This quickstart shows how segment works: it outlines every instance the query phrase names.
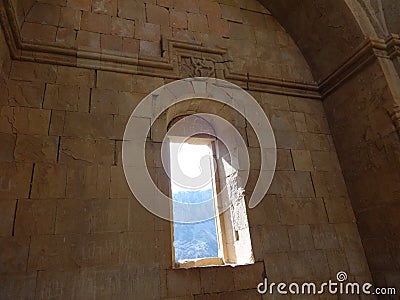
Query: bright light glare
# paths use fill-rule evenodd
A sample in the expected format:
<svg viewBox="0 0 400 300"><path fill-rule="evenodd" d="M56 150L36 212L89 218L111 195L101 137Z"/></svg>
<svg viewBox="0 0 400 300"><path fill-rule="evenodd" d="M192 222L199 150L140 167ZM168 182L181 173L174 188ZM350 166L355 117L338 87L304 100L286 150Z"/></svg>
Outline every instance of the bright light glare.
<svg viewBox="0 0 400 300"><path fill-rule="evenodd" d="M203 186L198 188L202 190L211 188L211 177L212 173L211 166L212 151L209 144L192 144L184 142L170 142L170 155L177 157L177 160L171 159L172 191L185 190L184 188L179 186L179 183L185 182L179 176L177 171L179 168L182 174L190 178L195 178L199 176L203 173L207 175L210 180L209 182L204 182ZM208 158L208 163L203 165L203 170L201 164L201 159L204 157Z"/></svg>

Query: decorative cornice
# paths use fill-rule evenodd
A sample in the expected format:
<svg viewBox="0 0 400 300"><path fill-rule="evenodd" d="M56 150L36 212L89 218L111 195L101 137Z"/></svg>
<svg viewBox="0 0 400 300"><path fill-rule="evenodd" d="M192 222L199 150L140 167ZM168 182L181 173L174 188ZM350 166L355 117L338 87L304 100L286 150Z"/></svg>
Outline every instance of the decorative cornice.
<svg viewBox="0 0 400 300"><path fill-rule="evenodd" d="M321 99L336 89L351 76L378 57L393 59L400 55L400 40L398 35L391 35L385 40L365 40L343 64L319 83L305 83L245 74L235 73L232 69L232 60L226 49L206 47L196 42L187 42L163 38L162 43L162 57L151 57L123 54L119 52L107 51L96 51L86 48L68 48L55 45L46 45L22 40L15 12L9 0L0 0L0 20L10 51L11 57L16 60L20 60L88 68L134 74L161 77L172 79L179 79L191 76L209 76L228 80L248 90L274 93L309 98Z"/></svg>

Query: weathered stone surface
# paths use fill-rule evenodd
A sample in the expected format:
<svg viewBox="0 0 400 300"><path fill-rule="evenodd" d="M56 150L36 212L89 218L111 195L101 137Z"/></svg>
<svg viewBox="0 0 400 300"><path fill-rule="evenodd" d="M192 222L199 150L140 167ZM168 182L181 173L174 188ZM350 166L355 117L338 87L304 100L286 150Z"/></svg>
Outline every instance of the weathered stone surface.
<svg viewBox="0 0 400 300"><path fill-rule="evenodd" d="M111 20L111 34L117 35L123 37L133 38L134 36L135 26L135 22L130 20L122 19L124 18L113 17Z"/></svg>
<svg viewBox="0 0 400 300"><path fill-rule="evenodd" d="M283 224L293 225L300 224L310 224L327 223L327 218L322 198L285 198L287 197L278 199L278 205L281 218Z"/></svg>
<svg viewBox="0 0 400 300"><path fill-rule="evenodd" d="M60 14L60 7L55 5L51 5L43 3L36 3L31 9L26 17L26 21L34 23L46 24L55 26L59 24Z"/></svg>
<svg viewBox="0 0 400 300"><path fill-rule="evenodd" d="M16 161L29 162L55 162L57 158L58 149L58 145L59 141L57 137L53 136L27 135L23 135L19 134L17 136L15 149L14 156Z"/></svg>
<svg viewBox="0 0 400 300"><path fill-rule="evenodd" d="M115 16L117 13L117 0L93 0L92 3L92 10L94 13L98 13Z"/></svg>
<svg viewBox="0 0 400 300"><path fill-rule="evenodd" d="M126 0L121 0L119 1L118 2L118 16L127 19L142 21L146 21L145 8L145 3L135 0L136 1Z"/></svg>
<svg viewBox="0 0 400 300"><path fill-rule="evenodd" d="M63 135L69 137L75 137L96 139L113 138L113 115L103 115L83 113L79 113L67 112L65 118L65 122L64 126Z"/></svg>
<svg viewBox="0 0 400 300"><path fill-rule="evenodd" d="M76 86L64 85L56 85L48 84L46 87L46 93L44 99L44 108L51 109L67 111L74 111L87 112L89 108L89 88Z"/></svg>
<svg viewBox="0 0 400 300"><path fill-rule="evenodd" d="M10 76L11 79L23 80L28 81L38 81L51 83L56 80L57 72L57 66L51 65L40 64L28 62L19 62L21 61L13 61Z"/></svg>
<svg viewBox="0 0 400 300"><path fill-rule="evenodd" d="M0 198L4 199L21 198L28 198L32 173L32 164L28 163L14 163L0 162L0 168L2 171L0 175Z"/></svg>
<svg viewBox="0 0 400 300"><path fill-rule="evenodd" d="M68 7L62 7L61 10L60 26L63 27L73 29L79 29L80 25L82 12L79 10Z"/></svg>
<svg viewBox="0 0 400 300"><path fill-rule="evenodd" d="M310 227L309 225L297 225L293 226L289 226L288 228L288 232L290 241L291 249L295 251L299 251L310 250L314 249L314 245L313 238Z"/></svg>
<svg viewBox="0 0 400 300"><path fill-rule="evenodd" d="M201 290L200 279L200 274L199 269L178 269L174 270L167 270L167 283L168 297L174 297L185 296L195 294L199 294Z"/></svg>
<svg viewBox="0 0 400 300"><path fill-rule="evenodd" d="M66 138L62 138L60 144L60 149L59 158L60 162L63 162L68 164L72 164L75 162L81 163L81 162L110 165L114 163L114 149L115 145L114 141L108 140L94 140L86 139Z"/></svg>
<svg viewBox="0 0 400 300"><path fill-rule="evenodd" d="M76 163L68 166L67 177L66 198L80 198L84 199L89 198L109 198L110 194L110 167L106 165L87 165L87 163Z"/></svg>
<svg viewBox="0 0 400 300"><path fill-rule="evenodd" d="M39 82L30 82L10 80L8 83L9 98L9 102L8 102L10 106L23 106L28 107L41 108L43 100L44 84Z"/></svg>
<svg viewBox="0 0 400 300"><path fill-rule="evenodd" d="M0 133L0 142L1 146L0 151L0 161L5 162L10 162L14 161L14 151L16 138L15 135L11 134Z"/></svg>
<svg viewBox="0 0 400 300"><path fill-rule="evenodd" d="M15 214L16 200L14 199L0 199L0 236L11 236L13 227L13 223Z"/></svg>
<svg viewBox="0 0 400 300"><path fill-rule="evenodd" d="M86 12L83 12L81 22L81 29L86 31L93 32L109 34L111 30L111 17L106 15L99 14Z"/></svg>
<svg viewBox="0 0 400 300"><path fill-rule="evenodd" d="M32 198L61 198L65 197L66 177L67 172L66 171L67 169L65 165L58 164L44 163L39 163L35 165L33 177L32 190Z"/></svg>
<svg viewBox="0 0 400 300"><path fill-rule="evenodd" d="M39 200L19 199L16 213L15 228L15 236L54 234L57 200Z"/></svg>
<svg viewBox="0 0 400 300"><path fill-rule="evenodd" d="M60 84L69 85L89 87L94 87L94 77L95 73L93 70L64 66L58 66L57 79L56 83Z"/></svg>
<svg viewBox="0 0 400 300"><path fill-rule="evenodd" d="M35 272L31 272L27 273L15 273L11 275L10 274L4 275L0 275L0 283L1 281L0 290L0 294L8 299L26 299L33 300L35 296L36 283L36 279L37 273Z"/></svg>
<svg viewBox="0 0 400 300"><path fill-rule="evenodd" d="M274 178L269 189L269 193L274 194L285 196L296 197L314 197L314 191L310 173L309 172L291 171L276 171Z"/></svg>
<svg viewBox="0 0 400 300"><path fill-rule="evenodd" d="M293 160L294 165L294 169L297 171L312 171L314 170L313 163L311 159L311 155L309 151L305 150L292 150L291 152Z"/></svg>
<svg viewBox="0 0 400 300"><path fill-rule="evenodd" d="M0 262L2 266L2 273L16 273L21 272L21 273L26 271L27 263L29 248L29 238L23 237L0 237L0 242L2 246L2 250L0 252Z"/></svg>
<svg viewBox="0 0 400 300"><path fill-rule="evenodd" d="M42 135L47 135L49 128L51 110L37 109L19 107L15 107L13 110L14 114L13 127L14 132L19 133L25 134Z"/></svg>

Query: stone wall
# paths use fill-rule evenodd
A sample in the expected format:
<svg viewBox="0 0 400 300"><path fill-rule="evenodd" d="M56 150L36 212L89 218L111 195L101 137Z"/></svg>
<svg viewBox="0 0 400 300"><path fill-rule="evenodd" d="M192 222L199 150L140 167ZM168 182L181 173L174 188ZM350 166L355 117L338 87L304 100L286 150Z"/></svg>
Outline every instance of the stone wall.
<svg viewBox="0 0 400 300"><path fill-rule="evenodd" d="M364 69L362 73L356 75L328 97L324 102L349 192L371 271L377 285L386 286L396 286L399 290L399 258L399 226L398 217L400 212L399 201L400 174L399 157L399 138L389 113L393 104L393 100L380 64L376 61Z"/></svg>
<svg viewBox="0 0 400 300"><path fill-rule="evenodd" d="M370 274L322 103L318 100L256 91L248 90L261 105L269 117L276 136L278 151L277 171L268 195L256 209L248 210L249 224L256 264L238 267L218 267L175 270L171 268L171 223L160 220L145 210L133 197L126 183L121 164L121 145L125 125L131 112L144 96L171 80L161 76L146 76L91 69L14 60L6 77L6 92L0 94L0 161L2 171L0 177L0 295L5 298L43 299L60 298L96 299L101 298L168 299L260 299L256 287L265 272L270 280L319 282L334 279L338 271L346 271L353 280L370 280ZM238 72L294 81L313 82L310 69L292 40L269 13L255 1L171 1L110 1L38 1L26 15L22 28L23 39L30 41L130 55L161 57L161 34L179 39L200 41L210 47L225 46L232 57L233 69ZM253 132L246 122L235 121L240 130L247 138L252 168L246 191L247 200L255 184L259 169L259 149ZM160 141L166 129L166 120L160 119L152 129L148 142L149 149L160 147ZM160 166L160 158L150 156L151 171L161 187L169 184Z"/></svg>

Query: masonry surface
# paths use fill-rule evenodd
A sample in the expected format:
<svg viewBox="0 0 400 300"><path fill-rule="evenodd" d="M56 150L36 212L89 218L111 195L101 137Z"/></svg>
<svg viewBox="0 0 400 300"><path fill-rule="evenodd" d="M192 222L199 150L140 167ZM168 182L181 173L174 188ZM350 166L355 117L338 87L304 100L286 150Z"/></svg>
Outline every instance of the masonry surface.
<svg viewBox="0 0 400 300"><path fill-rule="evenodd" d="M371 50L371 60L340 69L348 57L362 57L353 54L369 36L355 20L343 22L333 16L327 0L319 6L305 0L303 11L298 6L298 32L290 20L282 20L281 15L294 16L285 3L249 0L14 0L1 2L2 25L0 40L0 299L261 299L256 287L266 273L271 281L303 281L320 282L335 278L338 271L346 271L350 279L361 282L370 281L382 286L397 286L400 293L399 197L400 188L399 139L400 117L398 112L399 58L395 55L384 57ZM247 210L255 264L249 266L196 268L185 270L172 269L171 224L148 213L134 198L124 176L121 159L122 140L126 123L133 110L146 95L173 80L193 76L206 76L228 79L244 88L258 101L270 120L277 142L277 167L273 182L263 202L255 209ZM209 100L192 100L180 107L192 112L216 113L233 123L246 141L250 155L251 169L245 197L249 198L257 180L260 167L260 148L252 128L244 118ZM166 190L169 184L158 154L169 122L165 113L154 123L147 141L146 152L151 174L161 188ZM305 30L304 11L308 10L311 24L315 22L318 7L325 22L331 24L325 33L333 38L341 36L333 53L320 28L315 28L315 39L301 35ZM398 42L399 25L387 15L389 32ZM339 1L336 17L353 16L344 1ZM14 14L14 24L5 22L4 15L11 10ZM339 34L344 26L350 26L345 35ZM394 0L393 10L399 9Z"/></svg>

